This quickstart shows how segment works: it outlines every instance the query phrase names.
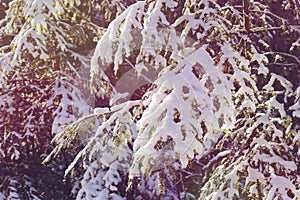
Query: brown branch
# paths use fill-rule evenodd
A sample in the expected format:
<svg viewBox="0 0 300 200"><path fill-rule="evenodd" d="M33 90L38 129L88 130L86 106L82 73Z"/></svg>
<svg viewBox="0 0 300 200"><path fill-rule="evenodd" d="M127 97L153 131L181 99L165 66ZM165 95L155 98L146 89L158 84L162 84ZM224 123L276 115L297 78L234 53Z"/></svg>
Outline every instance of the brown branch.
<svg viewBox="0 0 300 200"><path fill-rule="evenodd" d="M249 13L250 15L249 8L249 0L243 0L243 6L244 22L244 26L247 33L251 32L250 31L250 26Z"/></svg>
<svg viewBox="0 0 300 200"><path fill-rule="evenodd" d="M291 54L286 53L282 52L267 52L265 53L264 54L264 55L268 55L277 54L293 58L297 63L300 67L300 59L297 57Z"/></svg>
<svg viewBox="0 0 300 200"><path fill-rule="evenodd" d="M282 27L274 27L266 28L258 27L260 28L249 29L249 33L254 33L263 32L267 31L278 30L282 29ZM247 33L246 29L245 29L236 30L239 32L242 33Z"/></svg>
<svg viewBox="0 0 300 200"><path fill-rule="evenodd" d="M255 33L268 31L277 30L282 30L282 27L272 27L268 28L258 27L260 28L255 28L248 30L252 33Z"/></svg>

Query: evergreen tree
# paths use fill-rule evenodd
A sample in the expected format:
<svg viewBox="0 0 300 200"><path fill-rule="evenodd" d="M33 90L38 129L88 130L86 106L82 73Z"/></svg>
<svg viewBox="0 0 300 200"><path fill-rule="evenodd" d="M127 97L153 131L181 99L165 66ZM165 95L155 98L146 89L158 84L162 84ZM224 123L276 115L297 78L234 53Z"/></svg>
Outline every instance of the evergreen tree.
<svg viewBox="0 0 300 200"><path fill-rule="evenodd" d="M1 163L0 180L4 183L0 185L1 199L69 199L70 187L62 182L62 173L68 160L74 156L71 152L64 152L59 155L60 159L53 161L46 166L41 165L41 161L54 148L49 143L53 136L61 131L64 126L71 123L80 116L88 114L97 101L88 91L90 53L95 47L95 39L101 35L108 23L128 6L131 2L116 1L112 4L107 1L28 1L6 1L1 1L0 16L1 21L0 36L0 66L1 70L0 87L1 120L0 155Z"/></svg>
<svg viewBox="0 0 300 200"><path fill-rule="evenodd" d="M91 64L92 81L101 80L108 83L110 89L103 89L111 98L109 108L96 108L94 114L75 122L54 139L61 142L53 153L69 144L74 134L80 132L77 136L82 139L85 127L93 127L99 123L97 131L90 131L90 138L70 166L66 173L76 170L76 166L82 166L85 172L78 190L77 199L115 198L142 199L225 199L272 199L276 198L291 199L299 198L299 141L299 129L297 125L299 108L299 96L294 76L288 68L299 69L298 25L293 24L299 17L296 8L295 15L284 18L282 11L298 7L299 1L287 1L274 4L262 1L254 2L246 1L191 1L179 2L163 0L136 2L110 23L107 30L98 43ZM135 79L137 83L140 77L152 86L136 102L125 98L118 86L124 84L123 80ZM111 84L110 77L106 74L110 67L118 78L116 84ZM287 46L282 49L271 42L284 38ZM271 68L280 63L281 70ZM137 75L132 77L132 70ZM279 10L274 9L279 5Z"/></svg>
<svg viewBox="0 0 300 200"><path fill-rule="evenodd" d="M1 22L1 34L2 39L0 57L1 79L0 88L1 122L0 153L1 165L0 179L3 183L0 188L5 199L45 199L57 198L61 199L65 189L62 182L61 169L65 164L63 160L48 168L42 166L41 161L52 148L49 144L53 136L59 132L63 126L70 123L80 116L89 113L90 107L83 98L81 85L87 85L81 77L84 70L89 70L88 59L87 55L91 49L87 48L92 39L86 41L86 38L94 38L96 34L96 25L89 23L87 14L78 12L79 3L74 1L10 1L6 15ZM10 173L5 172L9 169ZM84 48L85 52L80 49Z"/></svg>
<svg viewBox="0 0 300 200"><path fill-rule="evenodd" d="M237 1L197 0L176 1L172 0L122 1L67 1L57 0L25 1L1 1L0 18L0 123L0 182L0 199L205 199L300 199L299 148L300 88L299 84L300 52L299 35L300 2L296 0L276 1L257 1L241 0ZM62 183L62 171L66 168L65 179L68 185ZM46 167L39 163L45 158ZM95 48L92 58L89 53ZM53 137L54 149L50 141Z"/></svg>

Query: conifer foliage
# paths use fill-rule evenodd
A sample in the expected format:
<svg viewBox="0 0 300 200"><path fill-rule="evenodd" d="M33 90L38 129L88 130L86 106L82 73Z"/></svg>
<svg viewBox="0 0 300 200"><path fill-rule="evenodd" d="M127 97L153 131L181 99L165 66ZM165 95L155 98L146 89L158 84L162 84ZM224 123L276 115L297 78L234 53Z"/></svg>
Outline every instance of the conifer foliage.
<svg viewBox="0 0 300 200"><path fill-rule="evenodd" d="M124 97L112 84L110 109L96 109L93 117L98 117L101 121L97 129L85 147L73 162L69 169L73 168L80 158L84 160L84 172L77 199L109 198L162 199L239 199L243 198L266 199L294 199L299 197L299 155L298 146L299 128L297 124L297 118L299 98L297 94L297 82L291 82L292 77L287 67L291 66L299 70L298 56L299 52L298 37L300 32L294 24L297 15L287 19L283 18L281 12L293 6L298 7L298 2L287 1L280 5L280 10L275 10L274 6L262 1L258 2L243 1L239 2L193 1L179 2L164 0L160 1L143 1L133 4L112 22L98 43L91 64L92 81L98 76L102 80L108 80L105 69L111 67L116 75L129 64L139 77L149 76L151 86L138 102L128 100L120 104L116 99ZM284 33L289 39L286 43L288 50L283 52L278 46L271 46L271 41L279 40ZM64 139L59 148L69 143L69 136L64 132L55 139ZM67 130L80 127L79 121L70 126ZM125 72L120 73L128 79L132 78ZM114 152L109 158L105 158L108 152ZM279 65L280 70L274 69L274 65ZM91 186L100 190L91 190ZM129 178L129 185L124 184Z"/></svg>
<svg viewBox="0 0 300 200"><path fill-rule="evenodd" d="M195 0L177 1L173 0L115 1L111 5L106 1L10 1L6 17L2 19L1 34L12 37L11 45L4 44L0 47L1 71L0 83L1 123L0 158L6 162L24 163L33 158L44 158L44 164L60 168L59 156L67 153L75 158L68 163L65 174L72 188L69 198L76 199L294 199L300 198L300 134L299 125L300 99L299 72L300 4L299 0L273 1L253 1L245 0L235 1ZM20 176L17 172L15 176L0 176L9 186L0 185L1 192L4 199L11 195L23 194L18 188ZM89 88L100 101L101 107L94 107L94 113L89 112L93 107L83 91L88 84L85 69L90 71ZM27 175L21 178L26 182L26 194L31 199L43 197ZM45 146L49 145L50 138L55 147L45 159ZM92 49L94 38L99 39L90 60L87 52Z"/></svg>
<svg viewBox="0 0 300 200"><path fill-rule="evenodd" d="M61 131L62 126L68 124L83 114L88 114L90 107L83 99L79 86L86 83L81 82L79 71L81 67L88 70L88 60L84 52L78 52L79 47L87 43L83 40L88 36L95 35L95 28L86 23L79 27L76 23L84 21L87 16L76 13L76 2L70 1L66 2L60 1L10 1L5 16L1 22L1 39L0 65L1 69L0 98L1 131L0 144L1 174L2 190L6 198L26 199L51 198L42 196L32 189L24 189L24 193L17 188L35 187L31 182L31 186L27 186L33 179L43 177L30 172L27 167L38 173L49 173L44 175L45 179L51 173L51 169L44 169L40 164L43 158L52 148L49 144L52 137ZM9 174L5 174L5 168L15 169ZM53 169L60 169L58 165ZM33 180L36 184L40 180Z"/></svg>

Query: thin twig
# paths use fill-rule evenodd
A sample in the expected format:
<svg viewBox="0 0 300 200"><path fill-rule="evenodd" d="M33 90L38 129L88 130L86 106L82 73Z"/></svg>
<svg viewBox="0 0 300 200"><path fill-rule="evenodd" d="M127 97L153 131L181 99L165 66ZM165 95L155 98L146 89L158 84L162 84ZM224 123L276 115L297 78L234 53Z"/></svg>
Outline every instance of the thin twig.
<svg viewBox="0 0 300 200"><path fill-rule="evenodd" d="M300 59L297 57L291 54L286 53L282 52L267 52L263 54L266 55L270 55L277 54L293 58L298 64L300 67Z"/></svg>

